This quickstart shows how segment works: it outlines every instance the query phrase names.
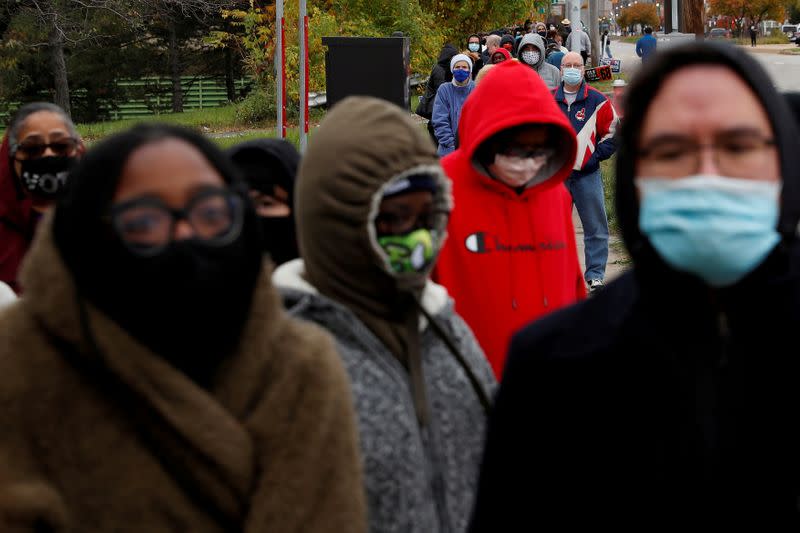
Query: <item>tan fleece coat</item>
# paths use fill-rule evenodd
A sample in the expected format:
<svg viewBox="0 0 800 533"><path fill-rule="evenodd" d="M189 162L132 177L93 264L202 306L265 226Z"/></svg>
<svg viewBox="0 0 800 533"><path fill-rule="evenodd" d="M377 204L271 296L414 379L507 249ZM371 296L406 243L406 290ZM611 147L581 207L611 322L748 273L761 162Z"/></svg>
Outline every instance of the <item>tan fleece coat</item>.
<svg viewBox="0 0 800 533"><path fill-rule="evenodd" d="M0 313L0 531L161 532L364 532L365 509L354 417L347 379L328 335L315 327L291 320L282 312L265 268L256 291L252 312L236 354L222 366L210 393L141 345L88 303L83 325L75 287L53 243L50 223L46 220L22 271L26 296Z"/></svg>

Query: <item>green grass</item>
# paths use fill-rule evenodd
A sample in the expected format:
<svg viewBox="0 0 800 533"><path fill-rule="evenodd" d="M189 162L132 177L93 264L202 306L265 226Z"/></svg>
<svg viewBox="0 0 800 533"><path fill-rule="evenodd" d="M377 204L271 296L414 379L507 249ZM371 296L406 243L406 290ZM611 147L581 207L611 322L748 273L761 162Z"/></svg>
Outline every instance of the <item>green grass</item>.
<svg viewBox="0 0 800 533"><path fill-rule="evenodd" d="M601 172L605 197L605 204L610 231L614 233L618 233L619 227L615 207L615 183L616 179L615 168L615 156L605 161L601 162Z"/></svg>
<svg viewBox="0 0 800 533"><path fill-rule="evenodd" d="M636 36L632 36L622 37L615 40L612 40L612 44L615 41L631 44L635 44L641 36L642 35L634 35Z"/></svg>
<svg viewBox="0 0 800 533"><path fill-rule="evenodd" d="M759 36L757 39L757 45L778 44L784 44L788 46L792 44L785 35L781 34L782 35L770 36L765 37ZM732 39L735 44L750 46L751 42L749 36L742 38L736 38Z"/></svg>
<svg viewBox="0 0 800 533"><path fill-rule="evenodd" d="M228 131L238 126L245 127L245 125L236 125L236 105L227 105L221 107L175 113L155 115L144 118L82 124L78 124L77 128L82 137L89 142L98 140L115 133L122 131L142 122L165 122L205 131Z"/></svg>
<svg viewBox="0 0 800 533"><path fill-rule="evenodd" d="M613 78L612 80L595 82L590 83L591 86L600 91L605 93L609 93L612 91L613 81L619 79L628 80L628 77L626 73L622 73L618 74L612 74Z"/></svg>

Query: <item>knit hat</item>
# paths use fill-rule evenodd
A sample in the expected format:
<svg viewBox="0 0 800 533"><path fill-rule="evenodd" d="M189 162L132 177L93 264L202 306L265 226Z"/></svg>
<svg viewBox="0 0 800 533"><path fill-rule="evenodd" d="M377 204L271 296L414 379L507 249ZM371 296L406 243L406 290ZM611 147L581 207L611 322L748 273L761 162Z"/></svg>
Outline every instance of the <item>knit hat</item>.
<svg viewBox="0 0 800 533"><path fill-rule="evenodd" d="M471 71L473 67L473 63L471 58L465 54L457 54L451 59L450 64L450 71L452 72L457 62L463 61L467 62L469 66L469 70Z"/></svg>
<svg viewBox="0 0 800 533"><path fill-rule="evenodd" d="M437 192L437 186L435 178L428 174L418 174L402 178L391 183L383 190L383 198L399 196L408 193L422 191L427 191L433 193Z"/></svg>

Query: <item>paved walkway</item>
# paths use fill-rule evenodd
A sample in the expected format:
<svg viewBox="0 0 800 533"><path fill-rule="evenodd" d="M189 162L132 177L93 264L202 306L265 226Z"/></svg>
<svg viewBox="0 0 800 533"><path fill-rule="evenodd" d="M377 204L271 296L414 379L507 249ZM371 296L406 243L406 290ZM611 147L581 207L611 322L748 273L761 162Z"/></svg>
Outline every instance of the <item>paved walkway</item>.
<svg viewBox="0 0 800 533"><path fill-rule="evenodd" d="M609 254L606 272L605 282L608 283L630 268L631 264L620 236L612 234L610 238L609 247ZM583 229L576 210L573 209L573 223L575 227L579 260L581 265L582 271L585 267L585 261L583 239Z"/></svg>

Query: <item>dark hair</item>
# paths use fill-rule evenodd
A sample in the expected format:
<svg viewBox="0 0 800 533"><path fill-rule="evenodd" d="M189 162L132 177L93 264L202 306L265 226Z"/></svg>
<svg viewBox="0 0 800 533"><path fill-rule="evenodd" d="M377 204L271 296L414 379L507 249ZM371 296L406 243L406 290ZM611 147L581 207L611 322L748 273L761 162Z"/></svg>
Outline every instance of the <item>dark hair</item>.
<svg viewBox="0 0 800 533"><path fill-rule="evenodd" d="M240 194L247 203L247 190L236 169L225 154L211 141L199 133L178 126L156 123L139 125L110 137L90 149L70 174L70 187L65 196L56 204L53 228L55 240L65 260L74 272L80 268L81 257L85 252L82 247L97 247L97 238L102 230L101 220L106 216L117 188L125 165L132 153L143 146L169 139L176 139L186 142L198 150L229 186Z"/></svg>
<svg viewBox="0 0 800 533"><path fill-rule="evenodd" d="M644 30L644 33L647 34L652 34L653 30L652 28L648 27L647 26Z"/></svg>
<svg viewBox="0 0 800 533"><path fill-rule="evenodd" d="M63 121L71 136L78 138L78 134L73 122L65 111L60 107L55 104L48 102L33 102L21 106L11 117L8 124L8 138L9 146L12 150L18 143L18 136L21 129L27 118L36 113L44 111L53 113L59 116Z"/></svg>

